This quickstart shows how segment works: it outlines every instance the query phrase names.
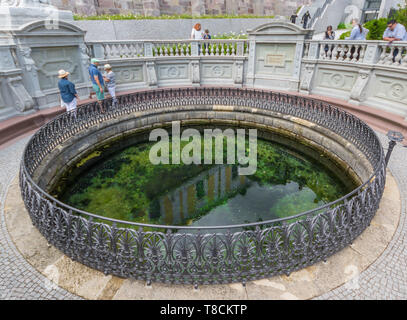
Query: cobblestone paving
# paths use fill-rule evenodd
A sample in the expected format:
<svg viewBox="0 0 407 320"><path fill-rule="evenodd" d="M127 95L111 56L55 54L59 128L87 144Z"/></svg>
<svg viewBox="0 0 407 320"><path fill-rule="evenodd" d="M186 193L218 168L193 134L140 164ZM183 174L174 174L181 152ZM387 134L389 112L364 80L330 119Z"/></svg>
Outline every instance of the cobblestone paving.
<svg viewBox="0 0 407 320"><path fill-rule="evenodd" d="M389 167L399 186L402 199L402 213L397 231L389 245L381 256L367 269L363 272L349 286L349 283L339 287L315 299L407 299L407 223L406 219L407 181L407 149L398 145L394 150ZM22 151L29 138L24 138L13 145L0 151L0 268L0 299L77 299L79 298L62 289L54 286L27 262L23 258L14 246L6 229L4 215L4 202L8 187L18 172ZM387 148L387 139L384 135L379 134L385 148Z"/></svg>
<svg viewBox="0 0 407 320"><path fill-rule="evenodd" d="M75 299L79 299L70 293L54 285L28 263L17 250L12 241L6 229L4 213L4 203L9 185L16 176L18 172L22 151L29 138L24 138L13 145L0 151L0 247L0 299Z"/></svg>
<svg viewBox="0 0 407 320"><path fill-rule="evenodd" d="M402 210L398 227L393 238L381 256L368 268L352 281L352 285L345 284L317 298L318 299L345 299L349 300L380 299L407 299L407 215L406 211L407 189L407 149L397 145L394 150L389 165L389 167L398 184L401 196ZM384 134L378 134L387 152L388 141Z"/></svg>

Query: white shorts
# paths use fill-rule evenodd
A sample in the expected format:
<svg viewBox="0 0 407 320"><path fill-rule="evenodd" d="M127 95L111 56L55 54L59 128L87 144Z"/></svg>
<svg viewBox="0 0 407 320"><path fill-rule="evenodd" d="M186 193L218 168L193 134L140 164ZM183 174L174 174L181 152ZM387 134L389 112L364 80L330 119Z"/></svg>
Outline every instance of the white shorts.
<svg viewBox="0 0 407 320"><path fill-rule="evenodd" d="M115 91L115 87L107 87L108 91L112 98L115 98L116 96Z"/></svg>
<svg viewBox="0 0 407 320"><path fill-rule="evenodd" d="M75 97L71 102L67 103L62 100L61 101L61 106L64 107L65 107L67 112L75 110L77 107L77 100Z"/></svg>

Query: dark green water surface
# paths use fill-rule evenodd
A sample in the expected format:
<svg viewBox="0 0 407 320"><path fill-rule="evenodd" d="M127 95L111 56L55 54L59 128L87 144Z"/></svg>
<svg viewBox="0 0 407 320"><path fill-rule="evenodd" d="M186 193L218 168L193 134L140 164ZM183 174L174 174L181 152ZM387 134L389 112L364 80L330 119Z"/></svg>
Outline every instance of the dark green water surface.
<svg viewBox="0 0 407 320"><path fill-rule="evenodd" d="M112 218L142 223L203 226L224 225L263 221L278 218L288 217L333 201L345 195L356 186L343 176L338 178L339 169L333 170L334 164L328 164L325 157L323 165L312 158L277 143L258 139L258 162L256 175L239 177L237 165L152 165L149 159L149 151L155 142L150 142L133 145L99 160L95 164L67 183L59 191L57 198L74 207L90 212Z"/></svg>

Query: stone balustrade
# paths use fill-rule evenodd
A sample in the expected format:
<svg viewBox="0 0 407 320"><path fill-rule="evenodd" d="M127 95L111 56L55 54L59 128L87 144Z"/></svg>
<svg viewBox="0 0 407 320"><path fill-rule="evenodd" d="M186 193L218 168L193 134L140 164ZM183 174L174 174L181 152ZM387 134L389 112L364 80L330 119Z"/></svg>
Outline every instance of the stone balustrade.
<svg viewBox="0 0 407 320"><path fill-rule="evenodd" d="M302 67L300 91L304 93L321 95L345 100L353 104L366 106L391 113L406 119L407 115L407 42L397 42L390 44L384 41L319 41L311 40L306 42L302 62Z"/></svg>
<svg viewBox="0 0 407 320"><path fill-rule="evenodd" d="M96 57L103 63L111 64L116 75L118 93L127 91L161 87L199 86L216 85L232 87L248 87L272 90L296 92L340 99L355 105L388 112L403 119L407 119L407 42L398 42L390 45L382 41L324 41L312 40L312 30L305 30L296 25L281 20L269 23L249 31L249 40L187 40L101 41L85 42L82 29L68 23L61 23L58 30L47 32L40 21L24 26L21 30L14 32L13 41L2 42L0 33L0 62L0 120L39 109L59 105L57 73L60 68L71 72L71 80L75 83L82 99L89 96L90 85L87 69L91 57Z"/></svg>
<svg viewBox="0 0 407 320"><path fill-rule="evenodd" d="M407 42L395 42L391 44L384 41L361 41L339 40L332 41L328 40L319 41L315 40L312 40L305 43L304 58L350 63L364 63L378 65L383 65L407 68Z"/></svg>
<svg viewBox="0 0 407 320"><path fill-rule="evenodd" d="M87 42L88 51L89 55L104 59L129 58L141 58L150 56L157 57L173 57L208 56L227 56L232 57L236 56L243 57L248 56L249 44L247 40L223 40L172 40L164 41L160 40L142 41L103 41Z"/></svg>

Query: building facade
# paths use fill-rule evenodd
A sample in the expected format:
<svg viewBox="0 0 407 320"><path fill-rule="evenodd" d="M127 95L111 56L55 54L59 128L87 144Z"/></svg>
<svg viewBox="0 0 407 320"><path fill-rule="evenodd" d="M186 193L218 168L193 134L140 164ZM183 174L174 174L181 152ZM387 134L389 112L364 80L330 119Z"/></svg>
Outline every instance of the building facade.
<svg viewBox="0 0 407 320"><path fill-rule="evenodd" d="M138 15L156 16L163 15L192 14L192 15L215 14L230 14L279 15L290 15L297 10L298 6L310 4L315 0L211 0L50 0L50 3L60 9L71 10L76 14L84 15L107 14L123 14L130 13Z"/></svg>

